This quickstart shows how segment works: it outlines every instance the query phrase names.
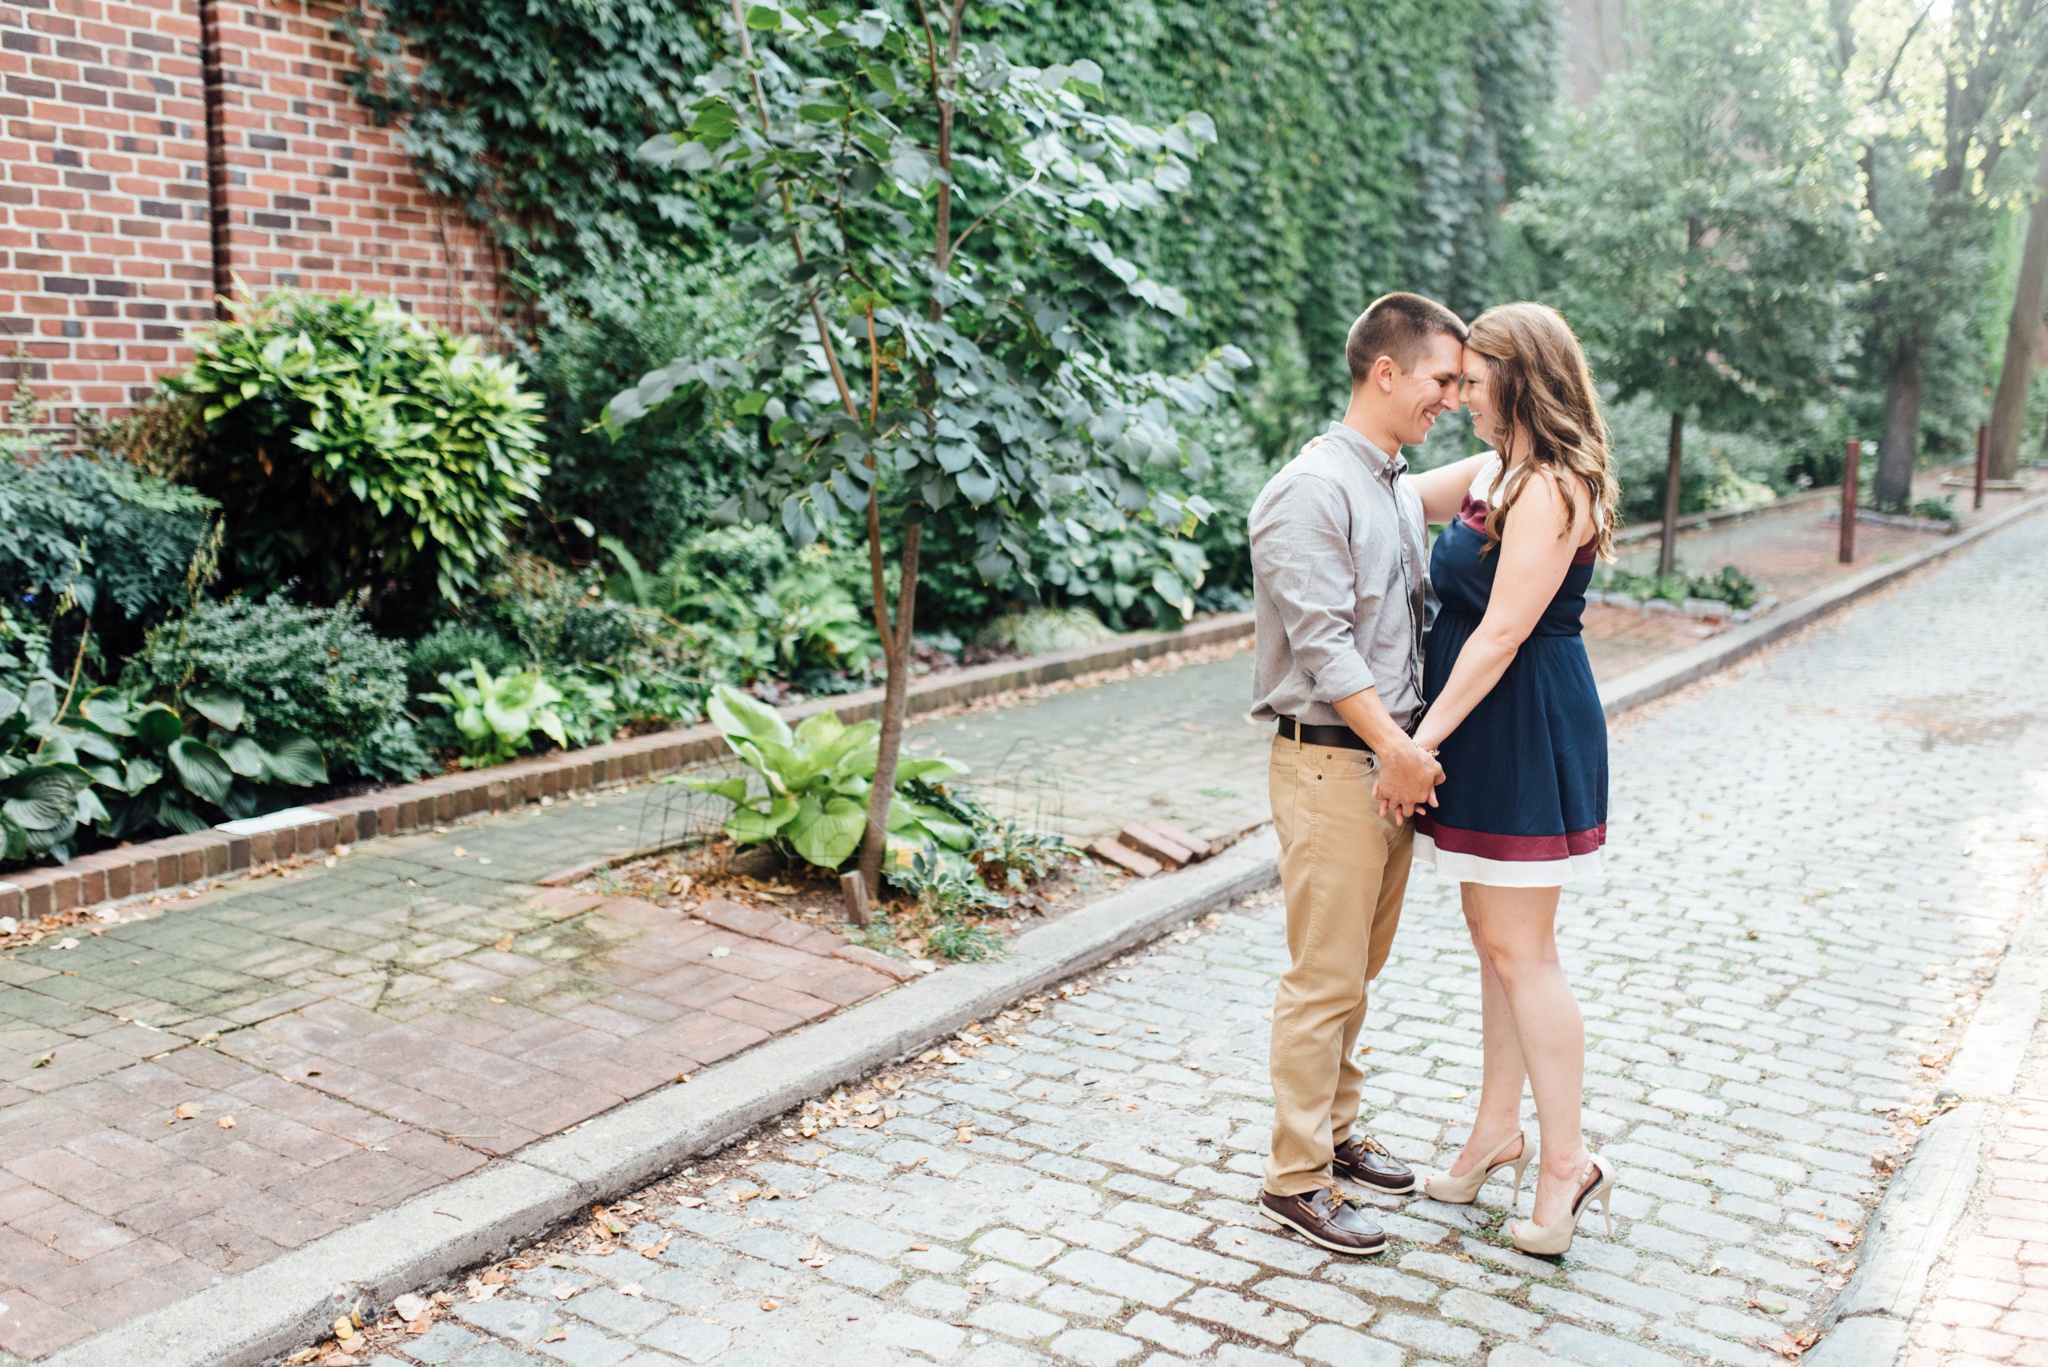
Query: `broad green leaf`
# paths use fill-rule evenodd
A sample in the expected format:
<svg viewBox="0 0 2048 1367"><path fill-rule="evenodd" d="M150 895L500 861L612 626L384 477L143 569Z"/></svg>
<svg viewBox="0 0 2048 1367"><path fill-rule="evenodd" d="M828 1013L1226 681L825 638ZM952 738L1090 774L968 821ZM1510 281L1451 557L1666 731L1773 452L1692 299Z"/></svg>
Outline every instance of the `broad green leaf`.
<svg viewBox="0 0 2048 1367"><path fill-rule="evenodd" d="M234 774L216 750L192 738L181 736L168 747L167 756L175 773L184 787L205 801L219 807L225 800L233 784Z"/></svg>
<svg viewBox="0 0 2048 1367"><path fill-rule="evenodd" d="M708 705L710 720L730 742L735 737L757 741L770 741L786 745L793 738L790 729L774 709L728 685L721 685L714 690Z"/></svg>
<svg viewBox="0 0 2048 1367"><path fill-rule="evenodd" d="M269 754L270 781L303 787L326 783L329 777L322 752L314 741L303 734L291 733L281 738Z"/></svg>
<svg viewBox="0 0 2048 1367"><path fill-rule="evenodd" d="M28 832L48 831L72 819L76 793L82 785L83 773L70 766L43 765L23 772L8 784L10 795L3 805L7 817Z"/></svg>
<svg viewBox="0 0 2048 1367"><path fill-rule="evenodd" d="M183 723L176 712L161 704L151 704L133 719L134 733L145 746L152 749L160 749L170 744L183 734Z"/></svg>
<svg viewBox="0 0 2048 1367"><path fill-rule="evenodd" d="M826 744L841 735L847 728L835 713L824 711L803 719L793 731L793 740L797 746L806 749Z"/></svg>
<svg viewBox="0 0 2048 1367"><path fill-rule="evenodd" d="M217 746L218 753L231 770L237 774L260 782L267 778L269 766L269 756L266 750L250 736L231 736L225 743Z"/></svg>
<svg viewBox="0 0 2048 1367"><path fill-rule="evenodd" d="M681 786L695 791L725 798L736 805L743 803L746 799L749 785L744 775L722 779L696 777L684 777L674 780Z"/></svg>
<svg viewBox="0 0 2048 1367"><path fill-rule="evenodd" d="M725 824L725 833L738 844L758 843L773 838L795 815L799 805L796 798L775 798L765 812L750 806L737 807Z"/></svg>
<svg viewBox="0 0 2048 1367"><path fill-rule="evenodd" d="M913 756L900 758L897 770L897 779L899 783L921 780L941 779L970 773L969 766L957 760L940 756Z"/></svg>
<svg viewBox="0 0 2048 1367"><path fill-rule="evenodd" d="M235 730L240 727L246 713L244 701L238 696L222 688L188 689L184 700L209 721L225 730Z"/></svg>
<svg viewBox="0 0 2048 1367"><path fill-rule="evenodd" d="M865 826L865 811L862 805L845 797L834 796L822 801L814 795L805 795L783 833L797 853L808 862L824 868L836 869L858 848Z"/></svg>

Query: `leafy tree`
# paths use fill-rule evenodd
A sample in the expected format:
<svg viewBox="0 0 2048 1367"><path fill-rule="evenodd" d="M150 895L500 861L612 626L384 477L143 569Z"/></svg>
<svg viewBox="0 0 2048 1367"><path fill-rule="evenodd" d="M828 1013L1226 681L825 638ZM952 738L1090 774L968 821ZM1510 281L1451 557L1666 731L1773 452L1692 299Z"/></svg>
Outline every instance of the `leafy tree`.
<svg viewBox="0 0 2048 1367"><path fill-rule="evenodd" d="M1190 183L1189 165L1214 129L1201 113L1159 129L1091 109L1103 76L1092 61L1044 69L1013 65L999 48L965 41L972 0L900 20L885 12L755 6L742 17L734 0L739 53L706 74L686 132L651 138L643 155L749 186L759 219L737 230L787 246L788 272L764 294L761 332L745 357L681 358L612 399L605 420L619 428L683 393L707 408L745 490L727 511L757 522L774 515L799 545L842 516L865 519L873 615L886 663L886 698L859 866L878 892L904 717L922 534L927 518L972 527L976 567L991 580L1030 566L1026 537L1034 524L1059 540L1093 535L1072 510L1108 508L1187 531L1209 508L1150 488L1160 473L1202 466L1206 453L1177 436L1173 414L1215 407L1250 358L1227 346L1185 376L1132 371L1118 362L1133 327L1170 327L1188 311L1181 293L1144 275L1103 238L1105 219L1155 207ZM1162 596L1185 603L1194 589L1160 570ZM886 586L889 545L897 546L894 607Z"/></svg>
<svg viewBox="0 0 2048 1367"><path fill-rule="evenodd" d="M1902 21L1895 6L1864 4L1868 17L1843 15L1838 24L1842 49L1856 52L1852 78L1864 93L1868 128L1862 155L1865 206L1874 225L1867 348L1880 367L1886 396L1874 499L1880 508L1902 509L1909 505L1929 366L1945 328L1980 299L2002 200L1998 166L2048 79L2048 12L2035 0L1966 0L1949 6L1920 6ZM1860 45L1851 17L1869 25Z"/></svg>
<svg viewBox="0 0 2048 1367"><path fill-rule="evenodd" d="M1787 0L1673 0L1645 9L1646 57L1613 77L1565 131L1550 178L1524 193L1514 211L1552 260L1564 309L1590 340L1600 376L1617 386L1620 398L1649 394L1670 415L1662 574L1671 572L1686 416L1735 430L1765 421L1775 406L1831 392L1845 347L1846 282L1857 251L1854 167L1844 149L1845 109L1836 92L1822 34Z"/></svg>

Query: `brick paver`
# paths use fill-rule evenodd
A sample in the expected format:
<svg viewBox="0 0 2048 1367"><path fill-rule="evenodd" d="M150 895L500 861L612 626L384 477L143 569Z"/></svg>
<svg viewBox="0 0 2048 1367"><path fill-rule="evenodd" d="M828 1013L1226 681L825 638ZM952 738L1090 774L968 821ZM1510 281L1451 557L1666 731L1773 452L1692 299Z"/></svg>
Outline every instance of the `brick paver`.
<svg viewBox="0 0 2048 1367"><path fill-rule="evenodd" d="M1606 882L1567 893L1560 943L1587 1010L1589 1137L1621 1166L1616 1238L1591 1224L1562 1261L1526 1258L1503 1246L1504 1187L1461 1209L1416 1199L1374 1201L1396 1242L1386 1256L1354 1262L1279 1235L1252 1210L1270 1118L1264 1021L1284 959L1279 902L1267 893L1102 972L1087 991L1012 1011L849 1100L858 1119L803 1136L794 1116L702 1167L641 1192L626 1235L600 1244L572 1231L565 1251L497 1286L455 1286L440 1324L376 1356L377 1367L842 1363L1083 1364L1370 1367L1483 1362L1489 1367L1780 1362L1759 1344L1807 1322L1842 1282L1882 1185L1872 1163L1939 1081L1920 1056L1941 1043L1989 973L2048 838L2048 719L2038 703L2048 656L2048 521L2020 527L1728 677L1636 718L1614 736L1613 858ZM1394 1151L1419 1164L1447 1164L1464 1136L1479 1079L1477 981L1453 892L1419 878L1366 1031L1373 1126ZM2032 1202L2036 1178L2016 1167L2011 1202Z"/></svg>
<svg viewBox="0 0 2048 1367"><path fill-rule="evenodd" d="M2048 1021L2037 1024L2015 1093L1997 1121L1971 1209L1954 1244L1936 1271L1911 1331L1911 1343L1899 1367L2043 1367L2048 1364Z"/></svg>

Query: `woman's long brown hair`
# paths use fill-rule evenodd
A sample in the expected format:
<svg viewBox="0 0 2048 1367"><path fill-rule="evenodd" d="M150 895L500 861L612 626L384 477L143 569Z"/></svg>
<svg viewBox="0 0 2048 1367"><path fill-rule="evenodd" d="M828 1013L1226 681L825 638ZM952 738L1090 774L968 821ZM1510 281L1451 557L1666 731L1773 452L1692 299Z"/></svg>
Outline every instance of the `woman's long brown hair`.
<svg viewBox="0 0 2048 1367"><path fill-rule="evenodd" d="M1501 470L1488 497L1485 553L1499 546L1506 516L1529 479L1541 475L1554 481L1566 504L1566 535L1571 536L1577 514L1570 483L1582 485L1589 494L1598 556L1613 559L1613 529L1619 494L1608 445L1608 432L1582 348L1567 321L1554 309L1537 303L1519 302L1488 309L1472 323L1465 345L1486 359L1502 446L1514 435L1526 440L1529 448L1511 465L1503 448Z"/></svg>

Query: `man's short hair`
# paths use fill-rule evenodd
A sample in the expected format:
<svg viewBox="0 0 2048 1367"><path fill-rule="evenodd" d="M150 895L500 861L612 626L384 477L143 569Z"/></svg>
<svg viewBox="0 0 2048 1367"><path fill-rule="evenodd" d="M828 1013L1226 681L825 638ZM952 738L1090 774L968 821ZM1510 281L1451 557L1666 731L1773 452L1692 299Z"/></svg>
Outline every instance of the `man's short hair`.
<svg viewBox="0 0 2048 1367"><path fill-rule="evenodd" d="M1412 371L1429 339L1442 334L1463 343L1467 335L1467 325L1447 307L1421 295L1397 291L1381 297L1368 306L1351 327L1346 344L1346 359L1353 385L1363 384L1380 355L1390 356L1403 371Z"/></svg>

